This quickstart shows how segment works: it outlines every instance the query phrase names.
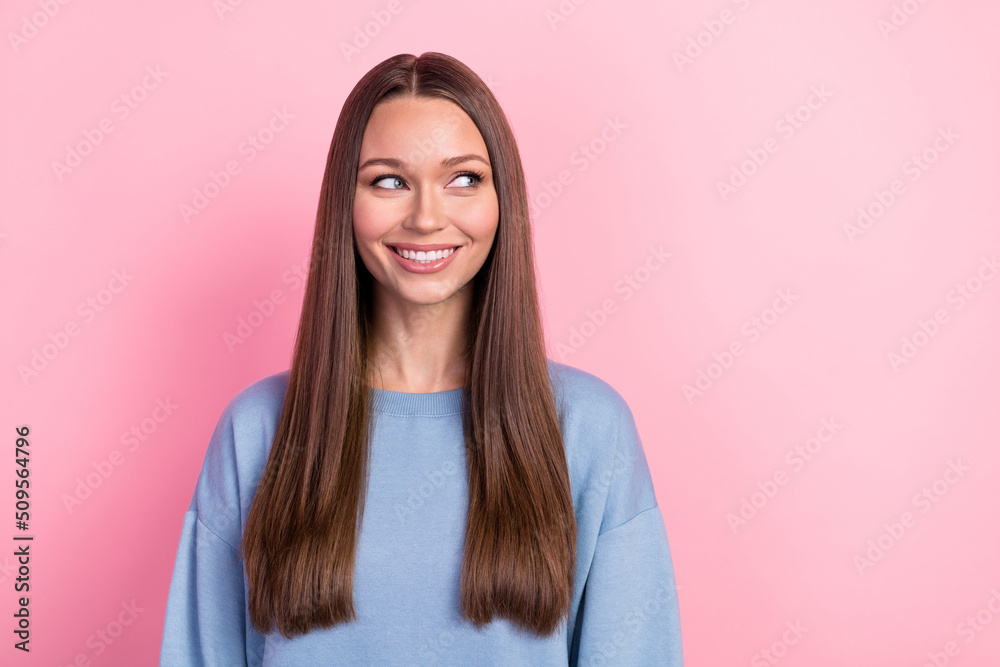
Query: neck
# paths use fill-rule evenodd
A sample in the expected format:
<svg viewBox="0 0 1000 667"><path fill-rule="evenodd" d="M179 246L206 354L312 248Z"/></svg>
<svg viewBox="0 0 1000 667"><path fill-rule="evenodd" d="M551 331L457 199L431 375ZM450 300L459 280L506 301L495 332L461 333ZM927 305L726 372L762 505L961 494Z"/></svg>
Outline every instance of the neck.
<svg viewBox="0 0 1000 667"><path fill-rule="evenodd" d="M427 393L451 390L465 386L467 381L469 339L468 326L472 303L471 284L465 286L444 301L426 305L409 302L392 293L387 292L376 281L372 313L372 332L369 381L371 386L382 389L412 393Z"/></svg>

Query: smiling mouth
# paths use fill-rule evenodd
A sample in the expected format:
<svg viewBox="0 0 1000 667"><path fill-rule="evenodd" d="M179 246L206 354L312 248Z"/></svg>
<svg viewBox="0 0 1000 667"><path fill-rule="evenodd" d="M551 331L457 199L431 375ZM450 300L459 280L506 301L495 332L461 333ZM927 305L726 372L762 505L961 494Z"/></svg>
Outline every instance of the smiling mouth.
<svg viewBox="0 0 1000 667"><path fill-rule="evenodd" d="M449 248L425 251L421 250L417 251L416 250L402 249L392 245L388 246L397 254L404 258L418 263L429 264L439 261L450 256L459 246L454 246Z"/></svg>

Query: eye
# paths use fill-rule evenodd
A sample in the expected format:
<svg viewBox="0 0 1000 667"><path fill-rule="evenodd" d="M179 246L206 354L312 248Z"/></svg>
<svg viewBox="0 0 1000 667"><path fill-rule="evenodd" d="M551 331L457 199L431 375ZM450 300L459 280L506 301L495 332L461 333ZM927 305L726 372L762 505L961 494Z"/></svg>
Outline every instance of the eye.
<svg viewBox="0 0 1000 667"><path fill-rule="evenodd" d="M461 183L456 187L464 187L473 188L478 187L485 177L483 173L472 171L460 173L453 182L457 182Z"/></svg>
<svg viewBox="0 0 1000 667"><path fill-rule="evenodd" d="M402 189L401 187L396 187L404 184L403 179L393 174L381 174L373 179L370 183L370 185L378 187L381 189L387 189L391 190ZM385 187L387 186L376 185L383 181L387 181L391 183L391 186Z"/></svg>

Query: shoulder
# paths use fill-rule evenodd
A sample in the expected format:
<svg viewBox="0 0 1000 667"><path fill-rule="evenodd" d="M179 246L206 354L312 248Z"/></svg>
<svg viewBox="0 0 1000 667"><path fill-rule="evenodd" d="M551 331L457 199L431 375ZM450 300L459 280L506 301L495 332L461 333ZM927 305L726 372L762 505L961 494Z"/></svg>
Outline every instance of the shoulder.
<svg viewBox="0 0 1000 667"><path fill-rule="evenodd" d="M649 469L634 417L624 397L609 383L588 372L549 360L549 368L563 437L578 523L583 534L592 539L657 504Z"/></svg>
<svg viewBox="0 0 1000 667"><path fill-rule="evenodd" d="M568 455L574 457L594 458L600 460L614 456L615 449L620 438L629 436L635 429L634 417L624 397L610 384L592 373L552 360L548 360L553 396Z"/></svg>
<svg viewBox="0 0 1000 667"><path fill-rule="evenodd" d="M289 372L287 370L258 380L239 391L230 399L218 420L207 449L192 504L198 510L200 520L211 530L232 546L237 544L242 526L269 454L283 405Z"/></svg>
<svg viewBox="0 0 1000 667"><path fill-rule="evenodd" d="M572 415L586 415L592 420L616 422L619 417L626 413L630 414L627 403L622 395L609 383L593 374L566 364L547 359L553 395L561 420Z"/></svg>
<svg viewBox="0 0 1000 667"><path fill-rule="evenodd" d="M245 456L257 456L268 453L280 416L288 384L289 369L265 377L254 382L237 392L228 402L219 419L217 430L223 429L231 435L232 443L237 452Z"/></svg>
<svg viewBox="0 0 1000 667"><path fill-rule="evenodd" d="M220 422L231 433L232 445L242 474L252 478L258 476L267 459L276 433L288 385L290 371L286 370L265 377L252 383L235 394L226 406Z"/></svg>
<svg viewBox="0 0 1000 667"><path fill-rule="evenodd" d="M225 414L236 422L256 419L261 416L273 414L276 410L280 413L288 386L289 370L285 370L257 380L236 393L230 400L225 409Z"/></svg>

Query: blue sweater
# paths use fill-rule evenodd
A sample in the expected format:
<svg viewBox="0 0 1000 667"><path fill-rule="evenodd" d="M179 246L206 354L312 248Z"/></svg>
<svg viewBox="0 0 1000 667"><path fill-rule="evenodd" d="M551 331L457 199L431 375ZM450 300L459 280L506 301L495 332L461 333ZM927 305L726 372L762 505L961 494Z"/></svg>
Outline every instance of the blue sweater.
<svg viewBox="0 0 1000 667"><path fill-rule="evenodd" d="M497 619L480 631L459 615L459 586L468 498L461 416L461 389L430 393L405 393L374 388L374 424L369 484L355 566L353 600L360 620L286 639L276 631L264 636L251 626L246 605L246 578L237 551L247 514L269 453L287 386L288 370L265 378L240 391L227 405L212 435L190 506L184 516L166 610L160 666L467 665L682 665L679 607L666 530L633 416L622 396L608 384L587 372L549 360L549 372L563 435L578 529L576 577L570 615L555 634L545 638L523 633L505 619Z"/></svg>

